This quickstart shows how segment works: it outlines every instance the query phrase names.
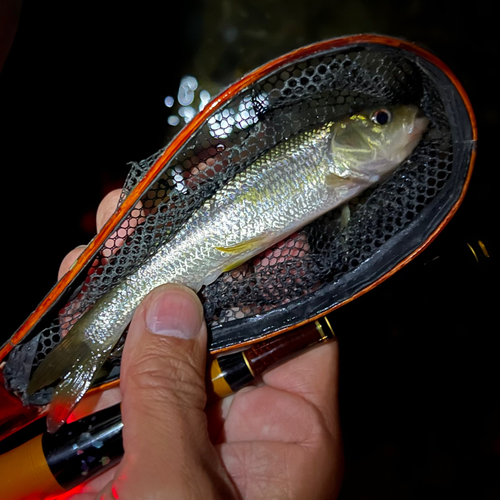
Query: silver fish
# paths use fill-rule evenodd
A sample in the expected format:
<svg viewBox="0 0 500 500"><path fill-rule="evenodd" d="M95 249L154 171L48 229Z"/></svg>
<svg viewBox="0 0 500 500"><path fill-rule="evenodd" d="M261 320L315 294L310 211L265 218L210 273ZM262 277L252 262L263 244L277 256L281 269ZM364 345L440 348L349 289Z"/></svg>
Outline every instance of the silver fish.
<svg viewBox="0 0 500 500"><path fill-rule="evenodd" d="M157 286L166 283L182 283L196 291L214 281L222 272L231 270L299 229L321 215L345 202L389 174L407 158L419 141L429 122L414 105L367 110L304 132L284 141L262 156L210 198L195 212L174 237L139 269L101 297L75 324L59 345L51 351L36 371L28 387L28 394L32 394L41 388L60 380L49 409L47 424L49 432L55 432L65 421L90 386L93 378L122 334L142 299Z"/></svg>

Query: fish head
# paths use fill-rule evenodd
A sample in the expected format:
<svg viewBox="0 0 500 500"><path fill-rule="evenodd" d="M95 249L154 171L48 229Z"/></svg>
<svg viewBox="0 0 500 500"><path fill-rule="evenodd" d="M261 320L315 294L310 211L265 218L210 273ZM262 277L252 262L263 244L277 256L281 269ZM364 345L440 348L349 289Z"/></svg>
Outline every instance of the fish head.
<svg viewBox="0 0 500 500"><path fill-rule="evenodd" d="M341 176L367 177L374 180L390 173L410 155L420 140L429 123L428 119L420 113L419 107L412 105L403 105L373 108L359 112L333 123L331 139L331 151L333 168L341 169Z"/></svg>

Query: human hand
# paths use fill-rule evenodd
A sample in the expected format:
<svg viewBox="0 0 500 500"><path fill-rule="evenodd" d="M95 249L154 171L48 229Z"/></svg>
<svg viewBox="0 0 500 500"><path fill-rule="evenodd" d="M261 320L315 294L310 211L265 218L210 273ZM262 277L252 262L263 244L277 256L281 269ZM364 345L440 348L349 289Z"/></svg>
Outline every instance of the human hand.
<svg viewBox="0 0 500 500"><path fill-rule="evenodd" d="M334 499L337 495L342 475L342 454L338 412L338 344L330 343L307 352L264 374L261 385L248 387L205 409L206 328L200 302L192 291L178 285L165 285L153 291L138 308L130 326L123 354L121 379L124 456L119 465L89 482L72 500L119 500L209 498L280 499ZM98 211L98 225L102 225L115 206L116 194L105 198ZM62 262L61 273L65 272L81 250L77 249ZM167 333L152 333L156 328Z"/></svg>

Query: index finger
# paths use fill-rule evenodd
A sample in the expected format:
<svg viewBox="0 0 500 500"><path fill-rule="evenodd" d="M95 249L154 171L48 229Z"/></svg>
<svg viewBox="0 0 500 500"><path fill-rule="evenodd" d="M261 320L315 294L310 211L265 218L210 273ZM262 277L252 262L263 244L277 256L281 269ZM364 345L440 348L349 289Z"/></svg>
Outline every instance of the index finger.
<svg viewBox="0 0 500 500"><path fill-rule="evenodd" d="M115 189L107 194L101 201L98 207L96 214L96 220L97 232L99 232L110 217L115 211L117 207L120 197L121 193L121 189Z"/></svg>

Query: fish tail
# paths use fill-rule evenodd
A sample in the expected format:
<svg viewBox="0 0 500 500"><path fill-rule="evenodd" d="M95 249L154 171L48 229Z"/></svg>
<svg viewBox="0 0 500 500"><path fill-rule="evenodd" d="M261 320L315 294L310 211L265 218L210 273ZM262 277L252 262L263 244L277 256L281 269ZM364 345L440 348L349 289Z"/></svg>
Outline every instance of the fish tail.
<svg viewBox="0 0 500 500"><path fill-rule="evenodd" d="M96 371L101 368L107 356L94 352L86 342L81 340L81 336L69 333L59 345L50 352L35 372L27 388L27 394L31 395L40 389L51 384L60 379L61 381L56 388L53 398L50 404L47 420L47 427L50 432L55 432L67 419L76 405L81 399L90 386Z"/></svg>
<svg viewBox="0 0 500 500"><path fill-rule="evenodd" d="M82 398L89 388L96 373L102 366L107 356L101 356L92 352L87 345L81 344L77 353L77 360L62 377L62 381L57 386L54 395L50 404L47 416L47 429L49 433L54 433L65 423L75 407Z"/></svg>

